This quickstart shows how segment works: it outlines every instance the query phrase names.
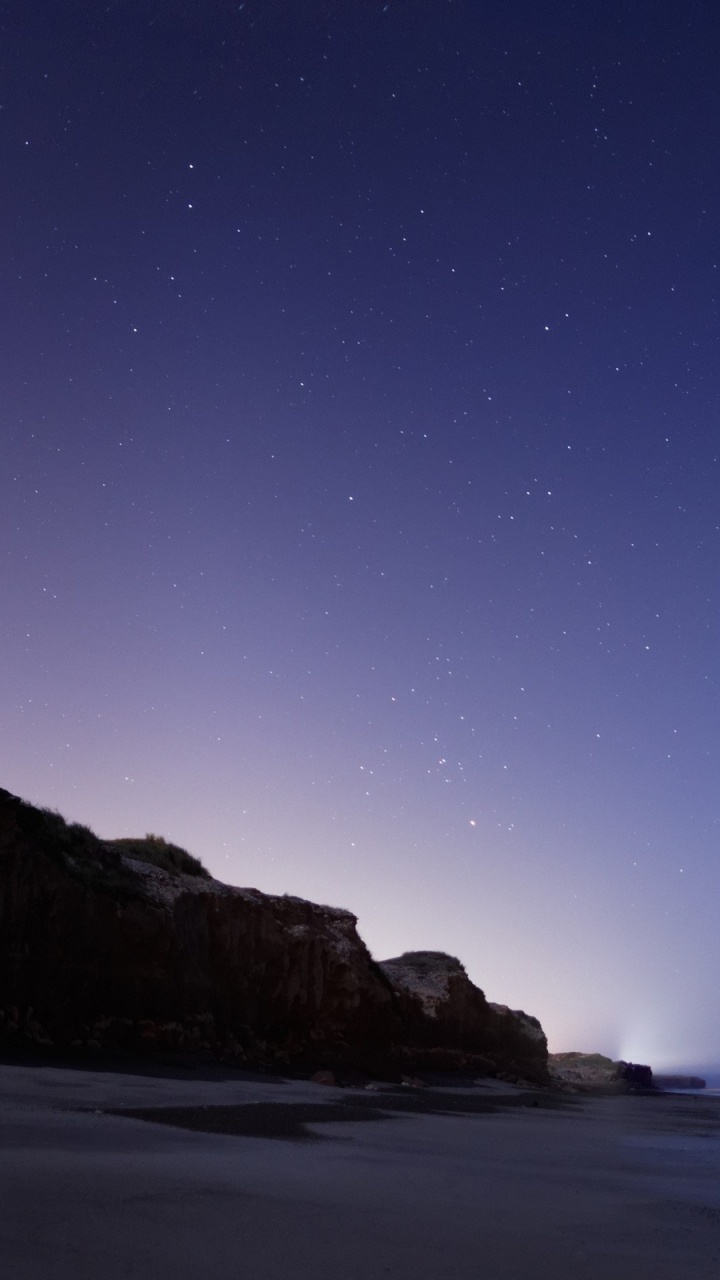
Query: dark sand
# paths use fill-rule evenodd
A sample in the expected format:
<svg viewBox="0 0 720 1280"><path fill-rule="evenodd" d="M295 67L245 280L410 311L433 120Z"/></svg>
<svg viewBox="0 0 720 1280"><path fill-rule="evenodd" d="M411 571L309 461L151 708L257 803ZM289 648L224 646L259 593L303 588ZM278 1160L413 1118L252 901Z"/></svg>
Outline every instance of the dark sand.
<svg viewBox="0 0 720 1280"><path fill-rule="evenodd" d="M405 1280L699 1280L720 1276L720 1099L672 1095L583 1099L516 1090L496 1082L426 1089L341 1089L221 1071L201 1080L190 1071L161 1074L81 1070L28 1064L0 1066L0 1257L3 1280L200 1280L375 1280L386 1275Z"/></svg>

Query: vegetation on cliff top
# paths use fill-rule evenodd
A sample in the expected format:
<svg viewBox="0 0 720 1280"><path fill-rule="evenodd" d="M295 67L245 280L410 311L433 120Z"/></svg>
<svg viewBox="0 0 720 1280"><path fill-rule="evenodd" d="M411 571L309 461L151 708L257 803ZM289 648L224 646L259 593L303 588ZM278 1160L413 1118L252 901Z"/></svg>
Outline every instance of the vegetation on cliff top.
<svg viewBox="0 0 720 1280"><path fill-rule="evenodd" d="M128 857L155 865L172 874L178 873L210 879L210 874L199 859L192 855L183 848L165 840L164 837L149 833L143 838L121 838L105 842L106 846Z"/></svg>
<svg viewBox="0 0 720 1280"><path fill-rule="evenodd" d="M88 827L79 823L68 823L57 811L36 807L0 789L0 798L6 798L12 805L17 823L25 843L68 871L78 880L97 890L124 897L136 895L139 888L136 876L123 860L123 856L154 864L173 875L179 873L210 879L210 874L200 861L181 847L151 833L144 838L133 838L103 841Z"/></svg>

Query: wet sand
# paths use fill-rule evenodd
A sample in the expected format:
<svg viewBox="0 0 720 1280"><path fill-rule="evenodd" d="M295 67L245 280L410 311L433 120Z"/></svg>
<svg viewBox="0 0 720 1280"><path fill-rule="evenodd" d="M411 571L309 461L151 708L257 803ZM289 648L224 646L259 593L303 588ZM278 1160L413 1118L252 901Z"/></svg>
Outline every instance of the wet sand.
<svg viewBox="0 0 720 1280"><path fill-rule="evenodd" d="M213 1078L22 1065L0 1066L0 1255L4 1280L196 1280L209 1274L215 1280L366 1280L565 1280L703 1280L720 1275L720 1100L690 1096L574 1098L518 1090L497 1082L425 1089L344 1089L218 1071Z"/></svg>

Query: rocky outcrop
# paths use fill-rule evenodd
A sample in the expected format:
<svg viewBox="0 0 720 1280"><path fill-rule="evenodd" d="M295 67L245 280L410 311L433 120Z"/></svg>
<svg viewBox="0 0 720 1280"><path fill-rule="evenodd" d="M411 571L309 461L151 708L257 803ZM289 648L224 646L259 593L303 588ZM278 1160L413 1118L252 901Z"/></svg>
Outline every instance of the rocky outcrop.
<svg viewBox="0 0 720 1280"><path fill-rule="evenodd" d="M662 1090L701 1090L707 1087L706 1079L693 1075L671 1074L661 1074L653 1073L653 1081L656 1088Z"/></svg>
<svg viewBox="0 0 720 1280"><path fill-rule="evenodd" d="M646 1065L615 1061L601 1054L584 1054L577 1051L549 1055L548 1068L551 1081L561 1087L578 1092L597 1092L620 1093L636 1090L654 1089L652 1068Z"/></svg>
<svg viewBox="0 0 720 1280"><path fill-rule="evenodd" d="M457 962L443 956L435 1010L421 993L409 990L402 974L418 967L398 962L376 965L356 931L356 918L348 911L225 885L211 878L194 858L160 840L102 842L89 831L0 791L0 1034L44 1044L131 1048L200 1049L238 1062L355 1068L390 1073L416 1066L424 1055L450 1055L441 1065L461 1065L474 1054L479 1068L536 1077L544 1071L544 1037L536 1021L491 1007ZM427 961L426 971L439 970L436 962Z"/></svg>
<svg viewBox="0 0 720 1280"><path fill-rule="evenodd" d="M378 1047L389 1039L389 1017L393 1001L391 989L359 938L352 913L291 898L272 897L251 889L232 888L202 875L173 872L119 852L118 848L0 792L0 1001L6 1032L20 1032L40 1042L203 1049L232 1055L237 1059L279 1061L332 1051L338 1057L354 1046Z"/></svg>
<svg viewBox="0 0 720 1280"><path fill-rule="evenodd" d="M479 1070L502 1063L502 1074L515 1079L521 1077L534 1081L545 1079L547 1066L547 1042L539 1022L533 1017L487 1001L483 992L472 983L460 961L444 953L421 950L379 963L400 999L407 1046L416 1063L430 1065L444 1058L447 1063Z"/></svg>

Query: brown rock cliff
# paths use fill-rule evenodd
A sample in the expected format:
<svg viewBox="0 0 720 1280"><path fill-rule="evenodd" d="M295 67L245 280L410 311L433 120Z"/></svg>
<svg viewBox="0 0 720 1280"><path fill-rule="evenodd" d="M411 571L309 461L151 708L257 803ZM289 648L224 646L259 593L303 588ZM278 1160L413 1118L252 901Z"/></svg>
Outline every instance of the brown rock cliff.
<svg viewBox="0 0 720 1280"><path fill-rule="evenodd" d="M545 1079L547 1064L547 1042L539 1022L530 1016L487 1001L483 991L472 983L460 961L441 952L409 952L394 959L381 962L381 967L401 998L406 1043L417 1063L431 1064L439 1059L438 1049L441 1045L446 1059L481 1071L484 1065L509 1076L537 1080Z"/></svg>
<svg viewBox="0 0 720 1280"><path fill-rule="evenodd" d="M438 1063L537 1077L543 1073L546 1050L539 1024L489 1005L458 962L443 956L448 982L434 1009L417 990L410 990L397 961L375 964L356 930L356 918L348 911L229 886L212 879L195 860L163 842L102 842L88 830L27 804L0 788L0 1034L50 1045L203 1049L238 1062L306 1065L319 1064L388 1072L417 1065L434 1052Z"/></svg>

